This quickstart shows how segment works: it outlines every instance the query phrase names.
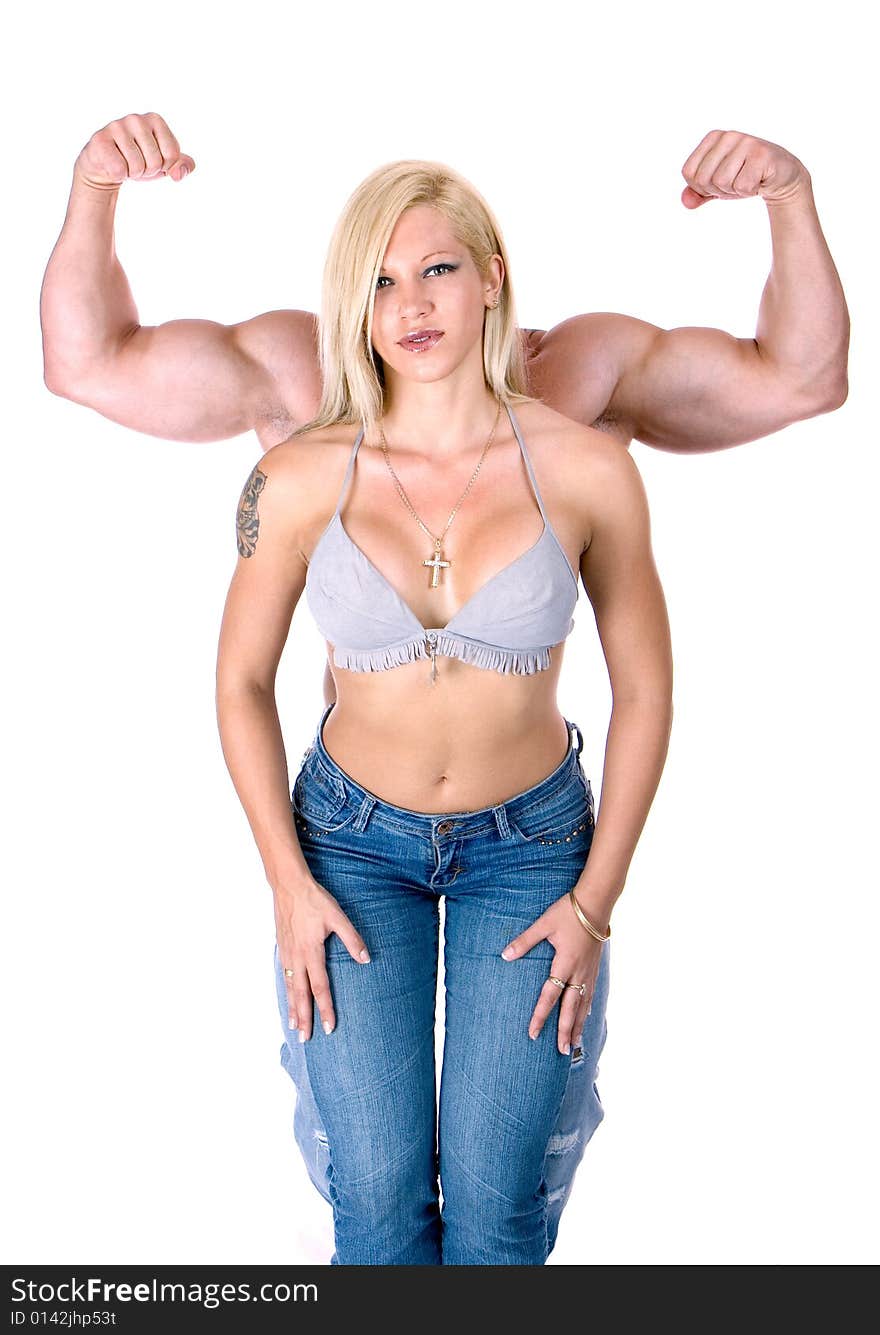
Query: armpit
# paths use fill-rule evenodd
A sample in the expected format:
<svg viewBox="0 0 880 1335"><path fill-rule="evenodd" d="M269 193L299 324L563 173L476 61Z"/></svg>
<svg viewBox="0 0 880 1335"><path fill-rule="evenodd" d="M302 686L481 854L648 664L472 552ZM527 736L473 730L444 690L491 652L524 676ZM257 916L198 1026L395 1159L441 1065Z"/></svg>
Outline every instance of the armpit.
<svg viewBox="0 0 880 1335"><path fill-rule="evenodd" d="M633 438L633 432L623 420L609 407L604 410L590 425L594 429L601 431L617 439L628 448Z"/></svg>

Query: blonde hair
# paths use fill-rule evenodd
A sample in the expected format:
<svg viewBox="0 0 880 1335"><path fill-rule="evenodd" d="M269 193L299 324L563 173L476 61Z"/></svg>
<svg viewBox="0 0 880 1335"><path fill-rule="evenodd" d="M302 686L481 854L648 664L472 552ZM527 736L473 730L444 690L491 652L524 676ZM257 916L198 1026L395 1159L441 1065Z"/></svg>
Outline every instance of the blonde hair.
<svg viewBox="0 0 880 1335"><path fill-rule="evenodd" d="M497 307L485 309L482 359L487 386L506 403L530 402L521 337L517 325L508 257L499 227L487 203L468 180L443 163L420 160L400 160L383 165L366 177L350 196L334 229L324 266L320 322L319 357L323 380L322 396L317 415L292 435L340 423L362 422L369 435L383 412L385 390L383 368L372 347L372 323L376 288L385 252L395 225L405 210L418 204L428 204L443 212L480 273L485 275L490 257L498 252L506 269Z"/></svg>

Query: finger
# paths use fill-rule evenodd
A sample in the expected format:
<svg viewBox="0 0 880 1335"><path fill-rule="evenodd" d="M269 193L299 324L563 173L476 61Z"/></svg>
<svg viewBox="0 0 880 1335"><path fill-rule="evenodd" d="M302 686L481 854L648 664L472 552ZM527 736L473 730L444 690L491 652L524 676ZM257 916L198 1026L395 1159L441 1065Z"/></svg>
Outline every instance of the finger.
<svg viewBox="0 0 880 1335"><path fill-rule="evenodd" d="M138 144L136 136L133 132L132 117L126 117L112 125L111 130L113 140L119 152L126 162L127 174L130 179L138 179L142 177L146 167L144 155Z"/></svg>
<svg viewBox="0 0 880 1335"><path fill-rule="evenodd" d="M293 980L294 1010L298 1023L300 1041L304 1042L311 1034L312 1028L313 996L310 988L308 972L304 960L300 960L298 964L293 965L295 971Z"/></svg>
<svg viewBox="0 0 880 1335"><path fill-rule="evenodd" d="M336 1022L326 965L325 953L322 945L320 952L309 957L307 967L311 989L319 1012L321 1023L325 1033L330 1034L335 1027ZM311 1016L309 1022L309 1033L305 1036L309 1038L311 1031Z"/></svg>
<svg viewBox="0 0 880 1335"><path fill-rule="evenodd" d="M91 177L97 173L99 179L120 185L127 177L129 170L128 161L120 151L112 133L104 132L94 138L87 147L91 149L91 170L87 174Z"/></svg>
<svg viewBox="0 0 880 1335"><path fill-rule="evenodd" d="M545 915L542 915L522 933L509 942L507 946L501 951L502 958L509 960L521 957L541 941L546 939L547 924Z"/></svg>
<svg viewBox="0 0 880 1335"><path fill-rule="evenodd" d="M565 1055L569 1053L576 1031L575 1027L577 1014L581 1000L578 990L572 987L567 987L561 997L559 1009L557 1041L559 1051Z"/></svg>
<svg viewBox="0 0 880 1335"><path fill-rule="evenodd" d="M293 977L284 972L284 980L287 997L288 1009L288 1025L290 1029L298 1029L297 1013L295 989L294 981L296 976L296 972L294 968ZM289 965L282 959L281 965L283 971L294 966Z"/></svg>
<svg viewBox="0 0 880 1335"><path fill-rule="evenodd" d="M725 135L708 148L697 165L696 169L688 179L688 184L696 191L704 196L727 197L735 197L725 187L723 183L727 178L728 170L725 165L727 159L735 154L735 147ZM737 162L730 172L730 180L734 176L741 163Z"/></svg>
<svg viewBox="0 0 880 1335"><path fill-rule="evenodd" d="M360 963L370 963L370 954L365 942L361 936L356 930L350 920L343 913L337 920L332 930L339 936L354 959Z"/></svg>
<svg viewBox="0 0 880 1335"><path fill-rule="evenodd" d="M711 175L711 187L715 194L720 197L733 199L741 197L740 192L734 187L734 182L748 160L747 152L740 144L732 147L716 165Z"/></svg>
<svg viewBox="0 0 880 1335"><path fill-rule="evenodd" d="M577 1045L582 1044L583 1040L583 1031L589 1011L591 1003L591 993L588 991L583 998L578 998L578 1005L575 1019L573 1027L573 1042Z"/></svg>
<svg viewBox="0 0 880 1335"><path fill-rule="evenodd" d="M757 194L764 176L764 164L757 155L745 159L743 166L734 179L732 187L738 197L753 196Z"/></svg>
<svg viewBox="0 0 880 1335"><path fill-rule="evenodd" d="M542 988L529 1024L529 1036L533 1039L537 1038L547 1018L559 1001L562 989L548 978ZM556 977L564 979L565 975L557 972L552 967L550 973Z"/></svg>
<svg viewBox="0 0 880 1335"><path fill-rule="evenodd" d="M161 168L164 174L175 180L180 180L189 171L194 169L194 160L181 154L179 142L162 118L153 112L144 118L148 123L153 137L161 155Z"/></svg>
<svg viewBox="0 0 880 1335"><path fill-rule="evenodd" d="M193 158L188 155L182 155L179 161L171 167L167 169L166 174L176 181L180 181L191 172L195 170L196 165Z"/></svg>
<svg viewBox="0 0 880 1335"><path fill-rule="evenodd" d="M152 127L147 117L139 115L131 115L123 118L122 124L126 131L135 141L144 161L144 168L141 174L143 178L157 176L163 170L163 160L161 152L152 131Z"/></svg>
<svg viewBox="0 0 880 1335"><path fill-rule="evenodd" d="M145 165L143 155L140 151L135 140L121 128L114 133L113 142L115 147L125 163L126 169L126 174L129 179L138 179L143 173Z"/></svg>
<svg viewBox="0 0 880 1335"><path fill-rule="evenodd" d="M717 142L724 132L717 130L712 130L705 135L686 160L681 169L681 173L686 180L690 179L697 166L711 145Z"/></svg>
<svg viewBox="0 0 880 1335"><path fill-rule="evenodd" d="M748 156L742 147L737 147L727 154L725 158L713 174L713 184L725 195L731 198L739 198L741 193L735 186L734 183L748 161Z"/></svg>
<svg viewBox="0 0 880 1335"><path fill-rule="evenodd" d="M710 201L712 197L706 197L700 194L689 186L685 186L680 197L683 204L689 209L693 210L702 206Z"/></svg>

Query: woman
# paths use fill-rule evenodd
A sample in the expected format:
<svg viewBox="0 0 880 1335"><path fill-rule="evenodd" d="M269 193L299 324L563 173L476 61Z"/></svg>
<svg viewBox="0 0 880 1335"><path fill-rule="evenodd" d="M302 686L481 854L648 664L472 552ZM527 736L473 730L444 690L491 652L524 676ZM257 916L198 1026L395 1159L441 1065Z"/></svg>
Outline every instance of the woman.
<svg viewBox="0 0 880 1335"><path fill-rule="evenodd" d="M584 1145L602 1114L593 1079L604 1036L610 918L663 769L671 724L672 667L667 611L652 557L645 489L626 449L527 397L506 249L488 206L469 183L441 164L404 161L374 171L351 196L335 230L325 267L321 351L324 391L318 418L264 455L247 480L238 505L238 560L225 606L217 665L218 721L226 760L274 894L276 979L285 1033L285 1064L299 1087L297 1132L313 1178L334 1206L335 1264L544 1264ZM557 709L556 693L565 639L572 628L578 570L592 604L613 690L599 820L580 756L581 734ZM275 673L302 591L326 640L336 688L291 791L274 694ZM437 1124L434 1029L440 896L445 902L446 1029ZM309 1152L316 1127L326 1162Z"/></svg>

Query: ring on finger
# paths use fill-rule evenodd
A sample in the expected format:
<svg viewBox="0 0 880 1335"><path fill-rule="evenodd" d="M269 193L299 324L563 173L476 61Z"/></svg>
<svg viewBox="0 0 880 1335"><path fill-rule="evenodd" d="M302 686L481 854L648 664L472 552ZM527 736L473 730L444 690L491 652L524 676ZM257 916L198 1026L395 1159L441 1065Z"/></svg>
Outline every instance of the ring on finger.
<svg viewBox="0 0 880 1335"><path fill-rule="evenodd" d="M285 977L290 978L294 977L294 970L290 968L284 967L284 973Z"/></svg>
<svg viewBox="0 0 880 1335"><path fill-rule="evenodd" d="M577 983L569 982L563 986L573 988L578 991L580 996L583 997L586 991L586 982Z"/></svg>
<svg viewBox="0 0 880 1335"><path fill-rule="evenodd" d="M551 975L547 980L558 986L562 990L568 985L562 980L556 977Z"/></svg>

